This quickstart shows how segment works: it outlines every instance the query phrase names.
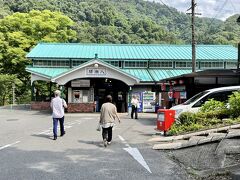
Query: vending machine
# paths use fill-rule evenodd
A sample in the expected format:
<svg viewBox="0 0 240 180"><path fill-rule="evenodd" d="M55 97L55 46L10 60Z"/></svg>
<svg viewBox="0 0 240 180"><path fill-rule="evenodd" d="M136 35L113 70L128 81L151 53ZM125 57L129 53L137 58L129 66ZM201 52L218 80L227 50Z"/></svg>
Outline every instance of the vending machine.
<svg viewBox="0 0 240 180"><path fill-rule="evenodd" d="M155 112L155 92L145 91L147 92L143 92L143 99L142 97L143 105L143 112Z"/></svg>

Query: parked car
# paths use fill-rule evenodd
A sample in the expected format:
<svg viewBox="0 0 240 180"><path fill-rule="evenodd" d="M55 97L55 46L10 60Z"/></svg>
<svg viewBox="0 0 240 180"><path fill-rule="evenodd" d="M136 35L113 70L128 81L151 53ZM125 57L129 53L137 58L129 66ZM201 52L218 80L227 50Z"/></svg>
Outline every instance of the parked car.
<svg viewBox="0 0 240 180"><path fill-rule="evenodd" d="M179 115L184 112L191 112L195 113L199 111L200 108L207 100L212 99L223 102L227 102L228 99L231 94L236 91L240 91L240 86L229 86L227 87L215 88L207 90L204 91L197 94L185 102L181 104L174 106L171 108L170 109L176 110L176 116L174 117L178 118Z"/></svg>

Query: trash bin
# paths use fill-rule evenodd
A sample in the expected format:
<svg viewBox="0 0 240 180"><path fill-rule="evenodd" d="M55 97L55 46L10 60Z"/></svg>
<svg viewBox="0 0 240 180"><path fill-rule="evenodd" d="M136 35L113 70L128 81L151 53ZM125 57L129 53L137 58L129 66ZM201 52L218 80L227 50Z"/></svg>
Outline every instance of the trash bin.
<svg viewBox="0 0 240 180"><path fill-rule="evenodd" d="M166 134L166 133L170 128L174 122L175 120L175 110L169 109L158 109L157 114L157 130L163 131L164 133L165 136Z"/></svg>

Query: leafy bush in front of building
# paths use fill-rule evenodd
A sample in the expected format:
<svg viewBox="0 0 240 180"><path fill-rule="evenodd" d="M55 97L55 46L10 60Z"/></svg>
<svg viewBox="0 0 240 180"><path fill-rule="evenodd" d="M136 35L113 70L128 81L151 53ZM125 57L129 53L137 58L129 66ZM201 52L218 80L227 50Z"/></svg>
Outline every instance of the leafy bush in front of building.
<svg viewBox="0 0 240 180"><path fill-rule="evenodd" d="M240 92L235 92L234 94L229 97L228 103L225 103L211 99L204 104L197 113L185 112L180 115L171 128L168 132L169 135L176 135L194 131L213 128L221 126L229 125L233 124L238 123L240 122Z"/></svg>
<svg viewBox="0 0 240 180"><path fill-rule="evenodd" d="M188 126L189 125L196 123L197 118L195 113L187 112L185 112L181 114L177 120L179 124Z"/></svg>
<svg viewBox="0 0 240 180"><path fill-rule="evenodd" d="M229 111L227 107L227 104L223 102L217 101L213 99L211 99L208 101L202 106L197 114L200 115L202 114L203 117L208 119L212 119L216 118L217 119L221 119L228 118L230 114L229 115Z"/></svg>
<svg viewBox="0 0 240 180"><path fill-rule="evenodd" d="M231 95L230 96L228 101L229 107L229 112L231 117L234 118L239 117L240 115L240 91L236 91L238 92L235 92Z"/></svg>
<svg viewBox="0 0 240 180"><path fill-rule="evenodd" d="M197 113L185 112L183 113L182 113L172 126L170 130L168 132L169 135L175 135L185 133L185 132L196 131L200 129L202 129L205 127L200 123L198 123L198 121L201 122L201 117L199 120L199 116L198 118Z"/></svg>
<svg viewBox="0 0 240 180"><path fill-rule="evenodd" d="M201 124L197 124L199 123L193 124L193 123L189 125L181 124L174 123L171 128L168 132L168 135L175 135L182 134L187 132L196 131L204 128L205 127Z"/></svg>

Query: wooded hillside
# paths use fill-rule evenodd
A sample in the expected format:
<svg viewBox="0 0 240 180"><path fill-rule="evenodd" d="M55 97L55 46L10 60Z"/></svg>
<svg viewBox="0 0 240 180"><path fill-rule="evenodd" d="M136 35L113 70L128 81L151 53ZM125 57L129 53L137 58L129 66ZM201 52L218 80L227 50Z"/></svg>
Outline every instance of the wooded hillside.
<svg viewBox="0 0 240 180"><path fill-rule="evenodd" d="M191 43L191 21L190 16L179 12L175 9L158 4L141 0L39 0L0 0L0 105L8 104L12 102L12 95L11 91L13 82L16 86L16 96L19 103L30 102L30 80L29 73L26 73L25 67L31 63L26 57L31 48L41 41L50 42L72 42L113 43L148 43L187 44ZM198 44L232 44L236 46L240 38L240 26L236 24L237 15L228 18L225 22L216 19L202 18L196 18L196 39ZM44 95L48 92L47 87L39 84L40 93ZM37 81L35 87L39 86Z"/></svg>
<svg viewBox="0 0 240 180"><path fill-rule="evenodd" d="M117 43L179 43L189 44L191 41L191 23L190 16L179 12L173 8L168 8L158 3L148 2L141 0L70 0L66 1L62 0L0 0L1 7L0 16L2 17L15 12L28 12L33 9L38 10L43 10L48 9L52 11L59 11L73 20L77 24L74 28L77 32L77 42ZM197 40L198 44L231 44L236 45L238 41L240 33L240 26L238 26L236 22L237 14L223 22L217 19L201 18L196 18L196 22Z"/></svg>

